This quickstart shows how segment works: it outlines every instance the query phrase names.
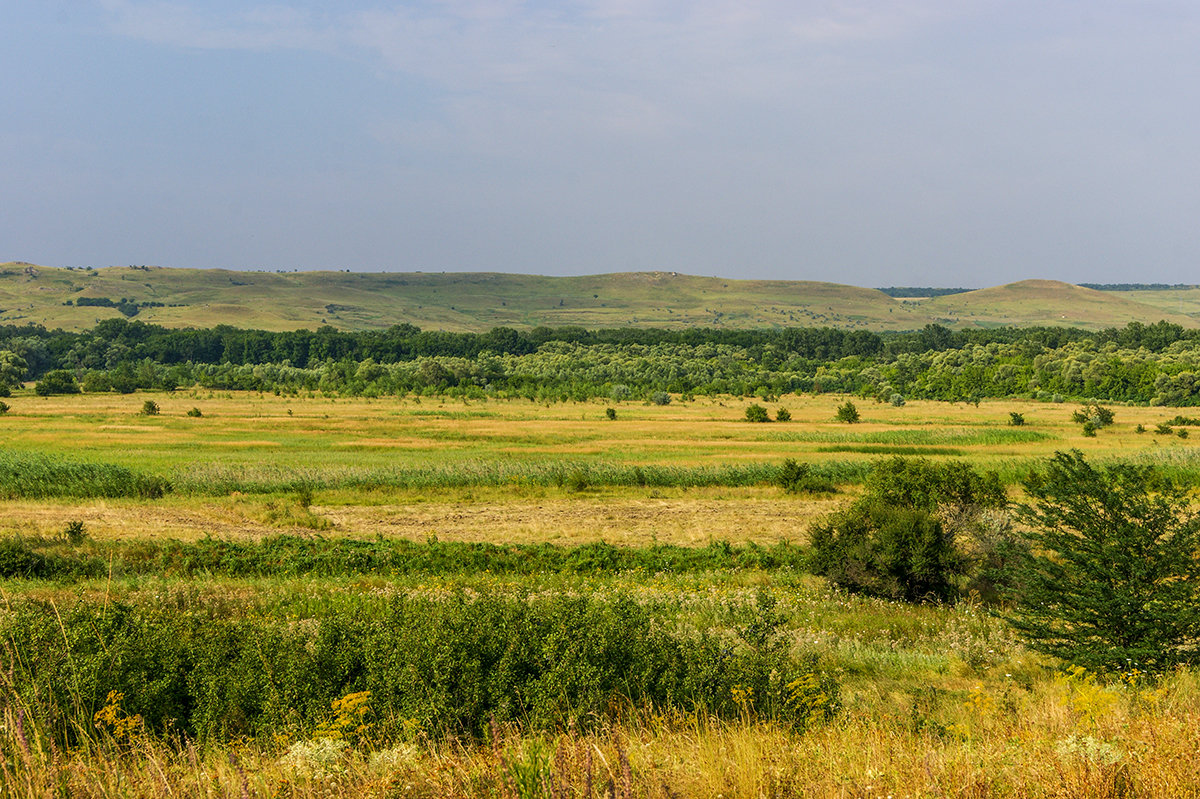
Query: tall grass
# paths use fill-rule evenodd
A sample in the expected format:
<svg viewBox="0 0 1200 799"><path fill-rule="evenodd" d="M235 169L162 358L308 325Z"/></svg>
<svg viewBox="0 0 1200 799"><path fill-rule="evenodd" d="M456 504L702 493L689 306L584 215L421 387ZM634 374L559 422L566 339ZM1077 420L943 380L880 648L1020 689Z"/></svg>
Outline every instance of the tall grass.
<svg viewBox="0 0 1200 799"><path fill-rule="evenodd" d="M539 461L530 462L480 460L427 468L303 468L259 465L249 466L202 466L172 475L172 482L177 491L201 495L225 494L235 491L246 493L272 493L301 491L306 488L371 490L388 489L433 489L487 487L553 486L576 490L605 486L667 488L738 487L776 483L781 465L767 462L710 466L635 465L607 462ZM812 474L829 482L844 483L861 481L870 469L870 464L831 460L812 464Z"/></svg>
<svg viewBox="0 0 1200 799"><path fill-rule="evenodd" d="M719 541L702 548L658 544L650 547L617 547L602 542L575 547L428 541L327 539L280 535L253 542L208 539L195 542L146 539L130 543L117 542L61 552L63 542L0 539L0 578L67 581L102 576L118 578L141 576L184 578L200 575L239 577L340 577L360 575L397 576L411 574L449 575L492 574L612 574L627 572L678 574L741 569L800 571L805 565L806 549L783 541L768 548L751 543L739 548Z"/></svg>
<svg viewBox="0 0 1200 799"><path fill-rule="evenodd" d="M158 498L171 491L172 483L163 477L142 473L114 464L73 461L49 455L8 451L0 451L0 498L10 499L79 498Z"/></svg>

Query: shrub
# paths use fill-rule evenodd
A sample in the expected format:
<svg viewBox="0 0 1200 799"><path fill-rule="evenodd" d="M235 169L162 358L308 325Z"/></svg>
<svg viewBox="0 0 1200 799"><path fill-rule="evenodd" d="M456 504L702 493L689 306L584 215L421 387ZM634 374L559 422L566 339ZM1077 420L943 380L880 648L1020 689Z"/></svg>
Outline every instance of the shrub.
<svg viewBox="0 0 1200 799"><path fill-rule="evenodd" d="M146 400L143 404L140 414L148 416L159 415L160 411L159 405L154 400Z"/></svg>
<svg viewBox="0 0 1200 799"><path fill-rule="evenodd" d="M10 409L10 406L6 403L0 400L0 415L7 413Z"/></svg>
<svg viewBox="0 0 1200 799"><path fill-rule="evenodd" d="M1180 438L1188 438L1189 434L1188 430L1184 428L1181 428L1176 431L1176 435Z"/></svg>
<svg viewBox="0 0 1200 799"><path fill-rule="evenodd" d="M1135 433L1142 434L1146 432L1146 427L1140 423L1135 426Z"/></svg>
<svg viewBox="0 0 1200 799"><path fill-rule="evenodd" d="M901 507L878 501L859 502L848 509L824 518L811 530L812 564L814 572L826 576L836 585L856 593L896 600L913 602L930 600L943 601L951 599L955 593L953 578L960 570L960 559L954 549L952 538L933 514L923 509Z"/></svg>
<svg viewBox="0 0 1200 799"><path fill-rule="evenodd" d="M617 417L617 413L615 409L611 407L607 407L605 411L606 418L609 420L615 420Z"/></svg>
<svg viewBox="0 0 1200 799"><path fill-rule="evenodd" d="M853 592L902 601L948 601L964 590L986 586L995 581L995 572L1012 558L1003 544L1009 539L1003 524L984 519L983 510L1001 511L1007 505L1004 490L996 474L978 474L969 465L958 462L935 464L927 460L897 457L878 462L867 479L863 497L847 508L818 520L811 531L811 566L814 572L828 577L834 584Z"/></svg>
<svg viewBox="0 0 1200 799"><path fill-rule="evenodd" d="M1120 464L1098 468L1087 463L1081 452L1056 453L1044 471L1033 475L1023 484L1032 503L1020 509L1020 516L1033 530L1028 534L1032 545L1018 577L1017 603L1007 618L1032 648L1096 671L1122 671L1134 668L1157 673L1197 659L1196 643L1200 635L1200 519L1190 508L1190 498L1184 489L1169 482L1154 468Z"/></svg>
<svg viewBox="0 0 1200 799"><path fill-rule="evenodd" d="M68 522L63 531L63 536L71 545L79 545L89 538L86 528L83 522L79 520L73 520Z"/></svg>
<svg viewBox="0 0 1200 799"><path fill-rule="evenodd" d="M141 716L149 732L181 733L203 743L274 733L311 734L328 721L332 701L368 691L375 733L382 737L486 735L490 724L517 722L535 730L594 729L638 707L726 718L753 716L800 729L831 717L838 708L838 684L809 657L792 656L780 632L782 621L769 594L739 614L738 639L677 629L631 598L549 597L545 598L468 597L460 592L441 600L401 595L384 601L355 600L306 624L259 614L227 617L173 603L150 607L79 602L58 612L41 603L22 603L0 618L0 635L23 642L22 655L7 674L6 688L18 692L37 721L67 738L88 727L110 691L123 693L122 712Z"/></svg>
<svg viewBox="0 0 1200 799"><path fill-rule="evenodd" d="M892 393L889 398L890 404L895 407L902 407L906 404L906 400L900 393Z"/></svg>
<svg viewBox="0 0 1200 799"><path fill-rule="evenodd" d="M812 473L810 463L799 463L792 459L787 459L781 467L776 481L779 486L789 493L811 492L818 493L836 493L836 486L830 481Z"/></svg>
<svg viewBox="0 0 1200 799"><path fill-rule="evenodd" d="M48 371L35 386L35 393L40 396L47 396L65 394L80 394L80 388L75 379L74 375L71 371L62 369Z"/></svg>
<svg viewBox="0 0 1200 799"><path fill-rule="evenodd" d="M757 404L750 404L745 411L745 421L759 423L769 422L770 418L767 410L764 406Z"/></svg>
<svg viewBox="0 0 1200 799"><path fill-rule="evenodd" d="M651 394L650 399L651 402L656 405L663 406L670 404L672 398L669 392L663 391L658 391Z"/></svg>
<svg viewBox="0 0 1200 799"><path fill-rule="evenodd" d="M1072 421L1083 425L1084 436L1094 436L1096 431L1114 423L1114 412L1110 409L1097 405L1085 405L1072 414Z"/></svg>
<svg viewBox="0 0 1200 799"><path fill-rule="evenodd" d="M847 401L837 408L835 420L846 423L856 423L860 421L860 413L852 401Z"/></svg>
<svg viewBox="0 0 1200 799"><path fill-rule="evenodd" d="M1010 415L1009 424L1011 426L1021 426L1025 425L1026 421L1022 413L1016 412L1010 412L1009 417Z"/></svg>
<svg viewBox="0 0 1200 799"><path fill-rule="evenodd" d="M787 422L791 420L791 413L785 408L781 407L777 409L776 416L776 422Z"/></svg>
<svg viewBox="0 0 1200 799"><path fill-rule="evenodd" d="M1167 423L1161 422L1156 424L1155 430L1155 434L1160 435L1170 435L1174 433L1173 428Z"/></svg>
<svg viewBox="0 0 1200 799"><path fill-rule="evenodd" d="M203 415L202 411L197 407L193 407L188 411L186 415L193 418L201 418Z"/></svg>

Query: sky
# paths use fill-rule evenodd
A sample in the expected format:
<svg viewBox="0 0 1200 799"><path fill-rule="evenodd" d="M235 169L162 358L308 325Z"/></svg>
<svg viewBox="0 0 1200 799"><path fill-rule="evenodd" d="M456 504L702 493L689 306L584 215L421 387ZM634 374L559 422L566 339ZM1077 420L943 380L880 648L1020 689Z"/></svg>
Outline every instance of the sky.
<svg viewBox="0 0 1200 799"><path fill-rule="evenodd" d="M308 0L0 0L0 259L60 266L124 265L281 270L488 271L562 275L659 270L726 277L832 281L867 286L988 286L1032 277L1084 282L1200 283L1200 5L1190 0L908 0L864 2L833 0L674 0L327 2Z"/></svg>

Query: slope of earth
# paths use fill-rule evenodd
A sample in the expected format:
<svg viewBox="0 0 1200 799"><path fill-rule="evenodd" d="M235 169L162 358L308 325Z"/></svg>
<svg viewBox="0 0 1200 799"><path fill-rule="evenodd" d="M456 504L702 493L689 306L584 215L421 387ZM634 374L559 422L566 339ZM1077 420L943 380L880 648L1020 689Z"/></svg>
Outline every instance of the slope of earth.
<svg viewBox="0 0 1200 799"><path fill-rule="evenodd" d="M1052 280L1025 280L1014 283L958 294L941 296L921 301L918 307L948 326L1006 326L1010 325L1063 326L1097 329L1123 326L1134 321L1149 323L1164 320L1190 328L1200 326L1198 318L1171 310L1167 304L1155 306L1129 298L1129 293L1104 292Z"/></svg>
<svg viewBox="0 0 1200 799"><path fill-rule="evenodd" d="M483 332L497 326L680 327L754 328L784 326L829 326L847 329L912 330L933 322L956 327L1044 324L1071 325L1096 328L1164 318L1189 327L1200 326L1200 318L1174 312L1164 298L1154 298L1159 308L1114 292L1100 292L1051 281L1034 281L925 300L897 300L877 290L823 282L737 280L662 272L559 277L490 273L249 272L151 267L60 268L11 263L0 265L0 324L38 324L68 330L86 330L103 319L120 317L119 302L140 321L175 327L209 327L221 324L271 330L313 329L324 324L353 331L409 323L424 329Z"/></svg>

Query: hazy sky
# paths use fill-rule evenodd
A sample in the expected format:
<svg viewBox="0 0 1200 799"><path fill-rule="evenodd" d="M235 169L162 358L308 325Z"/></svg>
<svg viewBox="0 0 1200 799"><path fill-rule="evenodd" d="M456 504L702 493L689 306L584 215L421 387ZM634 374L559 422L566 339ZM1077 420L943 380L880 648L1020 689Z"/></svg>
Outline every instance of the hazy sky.
<svg viewBox="0 0 1200 799"><path fill-rule="evenodd" d="M474 270L567 274L663 269L703 275L827 280L864 285L990 285L1030 277L1099 282L1200 282L1200 3L1181 1L929 0L898 2L707 0L324 2L309 0L0 0L0 258L56 265L156 264L165 266L281 269Z"/></svg>

